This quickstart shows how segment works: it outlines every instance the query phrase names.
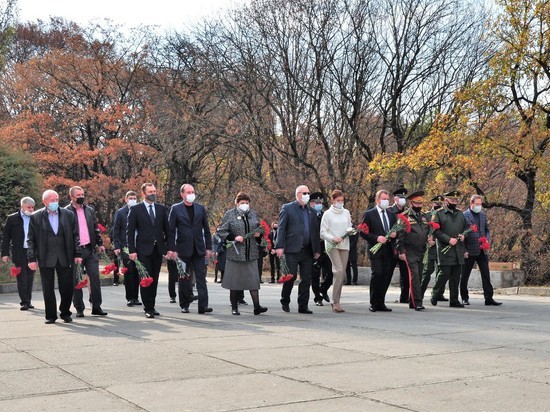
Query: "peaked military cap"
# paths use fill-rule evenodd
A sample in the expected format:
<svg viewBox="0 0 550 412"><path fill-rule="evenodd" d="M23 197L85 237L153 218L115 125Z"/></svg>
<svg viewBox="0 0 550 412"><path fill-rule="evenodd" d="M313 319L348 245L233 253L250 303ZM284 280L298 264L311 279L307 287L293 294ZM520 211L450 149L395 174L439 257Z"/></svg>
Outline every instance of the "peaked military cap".
<svg viewBox="0 0 550 412"><path fill-rule="evenodd" d="M461 197L461 193L457 190L453 190L453 191L448 192L444 194L444 197L447 198L457 198Z"/></svg>
<svg viewBox="0 0 550 412"><path fill-rule="evenodd" d="M403 197L405 197L408 192L409 191L405 188L400 188L396 190L393 193L394 196Z"/></svg>
<svg viewBox="0 0 550 412"><path fill-rule="evenodd" d="M425 192L421 190L411 193L412 194L408 195L407 200L412 201L422 202L423 201L423 197L425 193Z"/></svg>
<svg viewBox="0 0 550 412"><path fill-rule="evenodd" d="M315 192L310 194L310 202L314 201L318 203L322 203L324 199L324 197L322 193L320 192Z"/></svg>
<svg viewBox="0 0 550 412"><path fill-rule="evenodd" d="M438 195L434 197L431 200L431 202L443 202L444 200L444 196L442 195Z"/></svg>

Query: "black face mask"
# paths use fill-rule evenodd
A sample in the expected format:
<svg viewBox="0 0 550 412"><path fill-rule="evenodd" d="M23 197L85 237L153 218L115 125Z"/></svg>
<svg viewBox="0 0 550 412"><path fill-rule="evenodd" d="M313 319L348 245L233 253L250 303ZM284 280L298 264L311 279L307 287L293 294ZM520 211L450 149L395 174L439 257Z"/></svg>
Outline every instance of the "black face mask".
<svg viewBox="0 0 550 412"><path fill-rule="evenodd" d="M83 197L80 197L76 198L76 203L80 205L83 205L85 200L85 198Z"/></svg>
<svg viewBox="0 0 550 412"><path fill-rule="evenodd" d="M148 201L153 202L157 201L156 200L156 194L150 194L145 197Z"/></svg>
<svg viewBox="0 0 550 412"><path fill-rule="evenodd" d="M439 203L438 205L434 205L433 208L433 210L438 210L442 207Z"/></svg>
<svg viewBox="0 0 550 412"><path fill-rule="evenodd" d="M458 205L454 204L448 203L447 206L448 209L451 210L455 210L457 206Z"/></svg>
<svg viewBox="0 0 550 412"><path fill-rule="evenodd" d="M412 209L413 211L417 213L421 212L422 207L417 207L413 206Z"/></svg>

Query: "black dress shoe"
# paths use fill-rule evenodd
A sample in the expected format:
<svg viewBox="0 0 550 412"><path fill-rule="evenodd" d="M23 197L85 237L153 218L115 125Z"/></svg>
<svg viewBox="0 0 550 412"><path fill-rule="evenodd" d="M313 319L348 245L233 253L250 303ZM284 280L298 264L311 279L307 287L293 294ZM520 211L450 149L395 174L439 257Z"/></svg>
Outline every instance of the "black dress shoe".
<svg viewBox="0 0 550 412"><path fill-rule="evenodd" d="M377 311L375 306L374 305L370 305L369 307L369 311L374 312L376 312Z"/></svg>
<svg viewBox="0 0 550 412"><path fill-rule="evenodd" d="M56 322L56 319L46 319L45 322L45 324L52 324Z"/></svg>
<svg viewBox="0 0 550 412"><path fill-rule="evenodd" d="M153 314L156 316L160 316L160 314L157 310L153 310Z"/></svg>
<svg viewBox="0 0 550 412"><path fill-rule="evenodd" d="M315 303L316 306L324 306L322 300L316 300Z"/></svg>
<svg viewBox="0 0 550 412"><path fill-rule="evenodd" d="M141 306L143 304L137 299L133 299L133 304L137 306Z"/></svg>
<svg viewBox="0 0 550 412"><path fill-rule="evenodd" d="M303 309L299 309L298 312L304 314L312 314L313 312L307 308L301 308Z"/></svg>
<svg viewBox="0 0 550 412"><path fill-rule="evenodd" d="M289 304L287 303L281 303L282 307L282 310L285 312L290 312Z"/></svg>
<svg viewBox="0 0 550 412"><path fill-rule="evenodd" d="M463 299L462 303L466 306L469 306L470 304L468 299Z"/></svg>
<svg viewBox="0 0 550 412"><path fill-rule="evenodd" d="M152 312L145 312L145 316L146 318L151 319L155 317L154 313Z"/></svg>
<svg viewBox="0 0 550 412"><path fill-rule="evenodd" d="M238 303L240 305L248 305L248 303L243 299L241 300L239 300Z"/></svg>
<svg viewBox="0 0 550 412"><path fill-rule="evenodd" d="M462 308L464 308L464 304L463 304L459 302L453 302L449 304L449 307Z"/></svg>
<svg viewBox="0 0 550 412"><path fill-rule="evenodd" d="M268 311L268 309L269 308L260 306L256 308L254 308L254 315L258 315L262 313L264 313Z"/></svg>
<svg viewBox="0 0 550 412"><path fill-rule="evenodd" d="M498 302L493 299L489 299L491 300L486 300L485 303L486 306L498 306L502 305L502 302Z"/></svg>
<svg viewBox="0 0 550 412"><path fill-rule="evenodd" d="M35 308L32 304L28 304L28 308L31 309L35 309Z"/></svg>
<svg viewBox="0 0 550 412"><path fill-rule="evenodd" d="M133 300L129 300L128 302L127 300L127 306L129 307L133 307L135 305Z"/></svg>
<svg viewBox="0 0 550 412"><path fill-rule="evenodd" d="M181 311L183 313L189 313L189 308L182 308Z"/></svg>
<svg viewBox="0 0 550 412"><path fill-rule="evenodd" d="M357 281L353 281L352 284L353 285L358 285Z"/></svg>
<svg viewBox="0 0 550 412"><path fill-rule="evenodd" d="M444 297L445 296L441 296L437 298L437 301L446 302L447 302L450 300Z"/></svg>
<svg viewBox="0 0 550 412"><path fill-rule="evenodd" d="M23 304L20 306L20 310L22 311L26 311L29 310L29 306L27 304Z"/></svg>
<svg viewBox="0 0 550 412"><path fill-rule="evenodd" d="M99 309L96 309L92 310L91 314L93 315L100 316L107 316L108 314L108 313L103 311L100 307Z"/></svg>
<svg viewBox="0 0 550 412"><path fill-rule="evenodd" d="M82 311L77 311L76 316L77 318L81 318L84 317L84 312Z"/></svg>
<svg viewBox="0 0 550 412"><path fill-rule="evenodd" d="M240 315L240 311L239 313L238 309L233 309L232 311L232 315Z"/></svg>
<svg viewBox="0 0 550 412"><path fill-rule="evenodd" d="M392 309L387 307L386 305L382 305L378 307L377 310L383 312L392 312Z"/></svg>
<svg viewBox="0 0 550 412"><path fill-rule="evenodd" d="M204 314L213 312L213 309L211 308L202 308L204 309L199 309L198 312L200 314Z"/></svg>
<svg viewBox="0 0 550 412"><path fill-rule="evenodd" d="M425 307L421 305L418 305L415 309L415 311L420 311L425 310Z"/></svg>
<svg viewBox="0 0 550 412"><path fill-rule="evenodd" d="M73 321L71 317L72 316L66 315L65 316L61 316L61 318L65 323L69 323Z"/></svg>
<svg viewBox="0 0 550 412"><path fill-rule="evenodd" d="M174 298L170 298L170 303L176 303L176 299Z"/></svg>
<svg viewBox="0 0 550 412"><path fill-rule="evenodd" d="M330 302L330 299L327 292L325 291L326 292L322 292L323 299L327 302Z"/></svg>
<svg viewBox="0 0 550 412"><path fill-rule="evenodd" d="M432 297L430 300L430 301L433 306L437 306L437 302L438 302L437 298Z"/></svg>

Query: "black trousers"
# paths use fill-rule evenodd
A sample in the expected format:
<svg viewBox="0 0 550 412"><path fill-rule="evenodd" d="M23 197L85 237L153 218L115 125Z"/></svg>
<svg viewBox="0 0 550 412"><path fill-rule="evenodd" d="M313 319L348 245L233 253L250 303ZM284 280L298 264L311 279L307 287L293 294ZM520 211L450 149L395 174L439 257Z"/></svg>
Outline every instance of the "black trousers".
<svg viewBox="0 0 550 412"><path fill-rule="evenodd" d="M468 281L474 264L477 263L480 272L485 300L489 300L493 298L493 287L490 280L489 261L488 257L484 252L477 256L469 256L465 261L462 271L460 282L460 294L463 300L469 300L468 287Z"/></svg>
<svg viewBox="0 0 550 412"><path fill-rule="evenodd" d="M294 274L294 279L283 284L281 295L281 303L285 304L289 304L292 290L297 277L298 267L301 280L298 287L298 305L299 309L305 309L308 307L309 295L309 290L311 283L311 279L313 259L313 254L311 246L301 248L301 251L297 253L285 253L286 263L291 274Z"/></svg>
<svg viewBox="0 0 550 412"><path fill-rule="evenodd" d="M140 280L135 265L134 261L124 256L123 261L123 265L127 270L124 276L125 296L127 301L137 300L139 295L139 284Z"/></svg>
<svg viewBox="0 0 550 412"><path fill-rule="evenodd" d="M409 293L410 287L409 283L408 270L405 262L395 257L392 264L392 277L395 268L398 264L400 275L400 296L399 303L407 303L409 300ZM391 277L390 280L391 283Z"/></svg>
<svg viewBox="0 0 550 412"><path fill-rule="evenodd" d="M82 257L82 265L85 269L89 279L90 295L89 301L90 300L93 309L101 309L102 299L101 288L99 274L99 260L97 255L90 247L81 247ZM83 299L83 289L74 289L73 296L73 302L74 306L77 311L84 311L85 307ZM74 277L76 270L76 264L73 268ZM75 276L75 285L78 282Z"/></svg>
<svg viewBox="0 0 550 412"><path fill-rule="evenodd" d="M207 285L206 284L206 272L205 257L194 255L190 257L179 257L186 263L187 268L193 272L198 296L198 310L200 311L207 308L209 302ZM188 308L190 303L193 301L192 280L191 276L186 280L179 279L179 299L180 307L184 308Z"/></svg>
<svg viewBox="0 0 550 412"><path fill-rule="evenodd" d="M274 280L279 280L281 273L279 263L279 259L276 254L269 253L269 259L271 275L271 279ZM275 279L275 271L277 275Z"/></svg>
<svg viewBox="0 0 550 412"><path fill-rule="evenodd" d="M348 263L346 269L346 283L353 283L351 282L357 283L358 279L358 264L357 260L348 260ZM352 275L353 273L353 277L352 279Z"/></svg>
<svg viewBox="0 0 550 412"><path fill-rule="evenodd" d="M55 272L57 272L58 287L60 296L60 302L59 309L61 316L69 316L73 313L70 310L74 290L73 273L72 267L66 266L61 266L58 261L55 267L40 267L40 274L43 292L45 307L45 318L49 320L54 320L58 318L57 313L57 304L54 286L55 278Z"/></svg>
<svg viewBox="0 0 550 412"><path fill-rule="evenodd" d="M178 284L179 279L179 275L176 262L172 259L167 260L168 278L168 290L170 298L175 299L176 297L176 284Z"/></svg>
<svg viewBox="0 0 550 412"><path fill-rule="evenodd" d="M142 287L140 284L140 289L144 311L149 312L153 311L155 308L159 274L162 262L162 255L158 252L156 246L151 255L138 255L138 259L145 267L149 276L153 278L153 283L147 287Z"/></svg>
<svg viewBox="0 0 550 412"><path fill-rule="evenodd" d="M33 286L34 278L35 271L31 270L28 266L28 262L25 254L24 260L21 264L21 271L17 277L16 276L18 293L20 298L20 305L30 305L31 303Z"/></svg>
<svg viewBox="0 0 550 412"><path fill-rule="evenodd" d="M370 304L376 308L385 306L385 296L393 275L394 261L393 254L387 253L377 257L370 257L371 265L370 294Z"/></svg>

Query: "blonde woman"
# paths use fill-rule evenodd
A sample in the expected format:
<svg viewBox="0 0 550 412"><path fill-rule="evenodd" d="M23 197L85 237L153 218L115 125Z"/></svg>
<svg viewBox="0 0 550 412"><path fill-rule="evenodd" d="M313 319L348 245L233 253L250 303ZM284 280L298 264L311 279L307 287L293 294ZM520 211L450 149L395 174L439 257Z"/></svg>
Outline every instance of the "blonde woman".
<svg viewBox="0 0 550 412"><path fill-rule="evenodd" d="M344 196L342 191L334 189L330 196L332 205L322 216L320 232L321 239L325 240L325 248L332 263L333 275L333 286L332 307L333 311L340 313L345 312L340 305L340 299L345 272L349 255L349 251L350 247L348 230L352 227L351 217L349 211L344 208Z"/></svg>

